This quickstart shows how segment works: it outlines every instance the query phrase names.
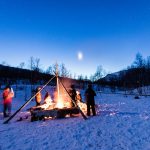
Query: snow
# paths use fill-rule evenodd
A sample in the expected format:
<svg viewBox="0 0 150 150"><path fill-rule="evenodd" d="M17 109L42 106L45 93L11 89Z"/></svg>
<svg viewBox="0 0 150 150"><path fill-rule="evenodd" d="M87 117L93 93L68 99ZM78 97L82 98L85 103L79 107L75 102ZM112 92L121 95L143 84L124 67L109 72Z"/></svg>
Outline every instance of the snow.
<svg viewBox="0 0 150 150"><path fill-rule="evenodd" d="M150 150L150 97L140 97L140 99L134 99L134 95L125 97L123 94L107 94L99 93L96 98L96 100L98 115L89 117L87 120L84 120L81 115L78 117L67 118L61 119L53 119L49 120L41 121L30 122L30 116L29 118L19 122L15 121L21 116L26 116L30 114L26 112L27 107L23 110L8 124L3 124L4 118L3 120L2 111L0 114L0 149L5 150L20 150L18 149L27 150L31 149L35 150L47 149L56 150L98 150L102 149L103 150ZM17 97L13 101L13 112L19 108L25 101L24 89L17 91ZM31 101L28 107L35 105L35 101ZM31 96L28 93L26 97Z"/></svg>

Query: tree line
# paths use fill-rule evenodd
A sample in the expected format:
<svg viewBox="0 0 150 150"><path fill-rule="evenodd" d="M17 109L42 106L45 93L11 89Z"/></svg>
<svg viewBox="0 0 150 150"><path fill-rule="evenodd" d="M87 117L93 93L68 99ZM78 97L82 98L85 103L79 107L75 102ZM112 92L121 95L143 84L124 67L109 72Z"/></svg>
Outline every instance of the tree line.
<svg viewBox="0 0 150 150"><path fill-rule="evenodd" d="M149 56L146 58L143 57L141 53L137 53L135 59L132 64L125 69L118 72L117 75L111 76L110 76L109 80L106 78L107 76L104 78L100 79L96 81L99 84L104 85L108 85L113 87L114 86L126 88L136 88L145 86L150 85L150 56Z"/></svg>
<svg viewBox="0 0 150 150"><path fill-rule="evenodd" d="M133 88L145 86L150 84L150 55L146 58L143 57L141 53L137 53L135 59L132 64L125 69L118 72L117 75L113 74L109 74L105 71L101 65L98 66L95 72L90 77L84 76L82 74L77 76L74 72L74 76L69 69L67 69L64 63L58 64L56 63L51 65L44 71L42 68L41 62L39 58L30 57L30 58L27 65L23 62L22 62L16 67L10 67L7 63L3 62L0 66L0 74L1 82L8 82L7 80L11 79L11 82L13 82L17 79L22 79L27 80L32 84L36 82L40 82L45 81L55 74L54 73L58 68L59 76L65 79L66 78L67 79L78 80L79 83L83 85L86 82L92 82L97 84L100 86L109 86L114 87ZM28 69L25 69L26 65ZM108 75L109 77L110 75L109 80L108 79Z"/></svg>

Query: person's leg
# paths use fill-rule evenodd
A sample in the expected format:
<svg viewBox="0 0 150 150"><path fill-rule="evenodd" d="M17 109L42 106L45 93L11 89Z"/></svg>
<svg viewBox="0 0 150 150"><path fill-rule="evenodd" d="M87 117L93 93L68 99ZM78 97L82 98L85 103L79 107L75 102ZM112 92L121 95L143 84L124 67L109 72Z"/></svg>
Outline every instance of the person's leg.
<svg viewBox="0 0 150 150"><path fill-rule="evenodd" d="M93 116L96 116L95 105L90 106L92 107L92 110Z"/></svg>
<svg viewBox="0 0 150 150"><path fill-rule="evenodd" d="M87 103L87 115L90 116L90 105L91 104Z"/></svg>
<svg viewBox="0 0 150 150"><path fill-rule="evenodd" d="M36 106L40 106L40 103L38 102L36 102Z"/></svg>
<svg viewBox="0 0 150 150"><path fill-rule="evenodd" d="M3 108L3 113L4 117L7 117L7 112L6 114L7 108L7 104L4 103Z"/></svg>
<svg viewBox="0 0 150 150"><path fill-rule="evenodd" d="M11 115L11 110L12 104L10 103L9 102L7 108L8 106L8 115Z"/></svg>

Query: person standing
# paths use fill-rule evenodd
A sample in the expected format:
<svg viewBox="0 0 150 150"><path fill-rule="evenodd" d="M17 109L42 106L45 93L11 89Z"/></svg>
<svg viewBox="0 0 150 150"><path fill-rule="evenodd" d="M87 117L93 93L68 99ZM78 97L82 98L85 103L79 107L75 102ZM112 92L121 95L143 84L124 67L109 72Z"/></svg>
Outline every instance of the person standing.
<svg viewBox="0 0 150 150"><path fill-rule="evenodd" d="M37 95L35 96L36 106L40 106L41 100L42 99L41 92L39 92L41 89L41 87L37 87L36 90Z"/></svg>
<svg viewBox="0 0 150 150"><path fill-rule="evenodd" d="M4 108L3 111L4 117L9 117L11 113L12 101L13 96L14 98L14 93L12 88L10 86L6 86L3 91L3 104Z"/></svg>
<svg viewBox="0 0 150 150"><path fill-rule="evenodd" d="M96 95L95 91L93 89L91 83L90 85L89 83L88 88L85 92L86 101L87 107L87 115L90 116L90 109L92 109L93 116L96 116L95 106L95 102L94 98Z"/></svg>
<svg viewBox="0 0 150 150"><path fill-rule="evenodd" d="M77 96L76 91L74 85L71 85L70 95L73 101L71 101L71 105L72 105L72 107L75 107L75 104L74 103L76 103L76 96ZM74 102L73 102L74 101Z"/></svg>

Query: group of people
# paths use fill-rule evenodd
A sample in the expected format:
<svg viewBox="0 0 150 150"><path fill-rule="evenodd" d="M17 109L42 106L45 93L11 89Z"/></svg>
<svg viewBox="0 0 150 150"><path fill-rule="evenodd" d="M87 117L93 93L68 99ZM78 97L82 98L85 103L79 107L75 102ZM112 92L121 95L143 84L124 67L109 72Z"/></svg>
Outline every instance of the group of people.
<svg viewBox="0 0 150 150"><path fill-rule="evenodd" d="M96 117L95 103L95 99L93 98L97 95L96 94L92 87L92 84L89 84L87 90L85 92L85 98L87 106L87 116L90 116L91 114L91 109L94 117L95 115ZM78 95L75 89L75 86L73 85L71 86L70 95L72 99L72 106L73 108L76 104L78 99L79 93ZM82 100L81 96L80 97Z"/></svg>
<svg viewBox="0 0 150 150"><path fill-rule="evenodd" d="M13 88L9 85L7 85L4 89L2 94L3 100L3 112L4 118L7 117L9 117L11 114L12 102L13 96L14 98L14 93ZM36 97L35 95L36 106L41 106L39 107L47 108L50 104L52 101L52 100L50 95L47 91L44 98L44 103L41 104L42 98L41 91L40 93L41 87L37 87L36 90Z"/></svg>
<svg viewBox="0 0 150 150"><path fill-rule="evenodd" d="M14 93L13 89L9 86L6 86L3 91L3 95L2 93L3 99L3 104L4 108L3 111L4 117L9 117L11 113L12 101L13 96L14 98ZM85 91L85 95L87 107L87 115L90 116L91 114L91 109L94 117L96 115L95 106L95 102L94 98L96 95L95 91L93 89L91 84L89 84L87 90ZM51 104L52 100L50 95L47 91L45 96L44 98L44 102L45 103L41 104L42 98L41 91L41 87L37 87L36 90L36 94L35 99L36 103L36 107L40 106L41 107L47 107ZM74 85L72 85L71 87L71 91L70 89L69 94L72 100L71 103L72 107L75 107L77 103L78 99L80 102L82 99L81 94L77 92Z"/></svg>

